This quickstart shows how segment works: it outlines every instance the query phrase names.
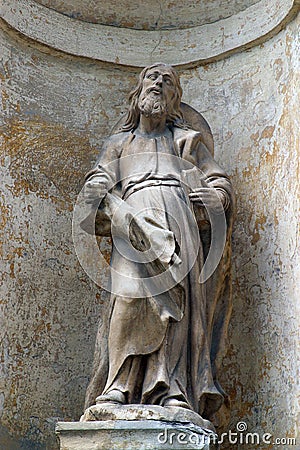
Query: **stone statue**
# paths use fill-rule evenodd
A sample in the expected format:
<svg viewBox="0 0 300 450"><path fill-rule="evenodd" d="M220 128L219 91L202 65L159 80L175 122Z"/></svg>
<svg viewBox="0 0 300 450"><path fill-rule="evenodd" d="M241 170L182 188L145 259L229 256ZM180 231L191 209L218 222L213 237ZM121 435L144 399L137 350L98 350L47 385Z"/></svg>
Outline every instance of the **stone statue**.
<svg viewBox="0 0 300 450"><path fill-rule="evenodd" d="M97 338L93 371L86 395L86 406L106 404L124 405L129 404L169 406L190 409L209 421L227 398L218 381L218 373L223 355L228 322L231 310L230 295L230 241L233 195L229 178L213 159L213 141L209 126L199 113L181 101L182 91L178 75L170 65L158 63L142 70L137 87L129 96L130 106L127 116L114 128L113 133L106 141L95 166L86 176L85 191L86 202L97 208L96 222L92 224L92 232L106 236L112 233L112 239L110 301L106 317L102 319ZM212 211L221 217L220 204L225 222L225 237L215 269L209 278L201 281L201 273L212 243L212 228L207 211ZM88 220L81 227L88 229Z"/></svg>

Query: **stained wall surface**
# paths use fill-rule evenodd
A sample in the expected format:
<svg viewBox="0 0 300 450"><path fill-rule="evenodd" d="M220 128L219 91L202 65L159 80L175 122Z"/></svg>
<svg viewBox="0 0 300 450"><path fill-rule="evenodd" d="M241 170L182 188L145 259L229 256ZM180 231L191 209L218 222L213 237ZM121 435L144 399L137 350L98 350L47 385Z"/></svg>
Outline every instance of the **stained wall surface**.
<svg viewBox="0 0 300 450"><path fill-rule="evenodd" d="M277 438L296 438L299 425L299 297L299 102L300 98L299 57L299 17L287 30L265 44L216 64L197 69L186 74L183 82L185 94L195 107L202 111L212 127L216 145L216 157L232 177L237 196L237 208L233 238L234 305L230 331L229 351L224 364L223 378L228 387L233 407L230 428L236 431L235 424L241 420L247 423L249 431L273 434L272 443ZM261 444L257 448L277 448Z"/></svg>
<svg viewBox="0 0 300 450"><path fill-rule="evenodd" d="M0 449L56 449L54 427L57 420L78 420L83 410L84 393L90 375L97 323L107 305L108 296L91 281L78 262L72 241L72 211L86 172L92 165L112 125L126 109L124 99L136 82L137 70L69 56L26 39L3 23L0 38L2 100L1 105L1 249L0 334L1 350L0 383ZM249 431L272 434L276 438L295 438L299 408L299 361L297 353L299 322L299 242L297 212L299 208L299 18L295 18L287 28L262 45L205 66L181 70L184 100L203 113L210 124L215 138L215 158L232 177L237 197L237 211L233 236L233 283L234 305L229 337L228 353L224 361L222 381L231 397L231 413L223 410L224 429L235 429L237 422L246 421ZM109 242L101 243L105 257L109 255ZM261 443L260 450L274 447ZM223 448L234 448L228 442Z"/></svg>
<svg viewBox="0 0 300 450"><path fill-rule="evenodd" d="M140 0L122 0L106 2L92 0L36 0L36 2L74 18L88 22L139 29L159 29L184 28L213 22L230 16L251 6L256 4L259 0L237 0L233 1L223 0L207 0L205 1L185 0L181 2L175 2L171 0L158 0L146 2L141 6Z"/></svg>

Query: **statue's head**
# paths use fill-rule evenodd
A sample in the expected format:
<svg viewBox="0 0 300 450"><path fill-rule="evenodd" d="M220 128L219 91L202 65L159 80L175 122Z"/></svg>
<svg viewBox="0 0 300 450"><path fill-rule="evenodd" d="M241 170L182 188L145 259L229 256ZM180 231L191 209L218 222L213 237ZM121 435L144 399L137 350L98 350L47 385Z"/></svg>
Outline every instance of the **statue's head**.
<svg viewBox="0 0 300 450"><path fill-rule="evenodd" d="M125 132L136 128L139 122L140 114L143 114L147 116L154 115L158 117L166 115L167 124L173 125L183 121L180 105L182 94L179 78L177 73L172 66L162 63L157 63L143 69L140 74L138 83L135 89L130 93L129 98L130 105L126 120L122 128Z"/></svg>

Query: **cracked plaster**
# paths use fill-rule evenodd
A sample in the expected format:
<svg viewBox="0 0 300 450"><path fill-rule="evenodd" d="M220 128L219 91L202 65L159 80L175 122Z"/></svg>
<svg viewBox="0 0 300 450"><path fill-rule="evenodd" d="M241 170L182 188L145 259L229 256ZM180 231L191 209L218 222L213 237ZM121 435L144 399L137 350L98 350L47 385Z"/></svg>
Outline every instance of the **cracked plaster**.
<svg viewBox="0 0 300 450"><path fill-rule="evenodd" d="M93 284L79 266L71 239L72 209L84 175L96 158L98 151L111 126L126 109L124 98L135 84L138 71L63 54L31 41L3 25L0 37L1 58L0 75L2 97L1 102L1 241L0 334L1 348L0 385L1 445L7 450L34 448L38 450L55 450L54 432L55 420L78 420L82 413L84 394L91 368L97 321L106 305L107 295ZM210 124L215 138L215 157L232 177L237 195L237 213L233 238L234 306L229 339L229 350L223 366L223 382L231 397L231 412L222 410L223 430L234 429L237 421L245 420L252 431L272 433L274 437L296 437L299 390L298 356L299 338L299 239L297 213L299 209L299 80L299 16L276 36L261 45L223 60L192 69L181 69L184 100L203 113ZM100 246L107 258L109 252L109 244L104 238Z"/></svg>

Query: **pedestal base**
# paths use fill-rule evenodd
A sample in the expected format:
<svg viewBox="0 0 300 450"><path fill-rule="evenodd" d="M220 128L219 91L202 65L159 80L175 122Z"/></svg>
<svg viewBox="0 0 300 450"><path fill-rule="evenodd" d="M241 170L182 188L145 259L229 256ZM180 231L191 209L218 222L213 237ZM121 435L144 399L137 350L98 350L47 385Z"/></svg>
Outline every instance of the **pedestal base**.
<svg viewBox="0 0 300 450"><path fill-rule="evenodd" d="M56 428L56 432L60 440L60 450L146 450L193 449L214 450L218 449L216 434L210 430L204 429L191 423L170 422L166 422L154 420L109 420L105 421L81 422L59 422Z"/></svg>

